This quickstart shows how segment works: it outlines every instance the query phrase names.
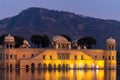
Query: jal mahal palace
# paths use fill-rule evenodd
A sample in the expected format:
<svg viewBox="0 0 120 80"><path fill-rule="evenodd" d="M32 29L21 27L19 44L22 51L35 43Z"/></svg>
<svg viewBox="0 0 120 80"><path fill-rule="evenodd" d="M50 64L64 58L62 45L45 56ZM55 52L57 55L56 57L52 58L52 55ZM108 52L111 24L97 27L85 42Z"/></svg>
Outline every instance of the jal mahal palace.
<svg viewBox="0 0 120 80"><path fill-rule="evenodd" d="M75 46L78 48L74 49L73 50L72 45L73 43L67 40L65 37L61 36L58 35L53 37L51 42L53 47L45 49L41 48L31 48L29 42L25 40L23 41L23 45L20 46L20 48L15 48L15 41L14 37L9 34L4 39L4 43L0 49L0 68L7 69L116 69L116 61L117 63L116 56L116 40L111 37L107 39L106 40L105 49L87 49L86 47L83 49L79 47L81 46Z"/></svg>

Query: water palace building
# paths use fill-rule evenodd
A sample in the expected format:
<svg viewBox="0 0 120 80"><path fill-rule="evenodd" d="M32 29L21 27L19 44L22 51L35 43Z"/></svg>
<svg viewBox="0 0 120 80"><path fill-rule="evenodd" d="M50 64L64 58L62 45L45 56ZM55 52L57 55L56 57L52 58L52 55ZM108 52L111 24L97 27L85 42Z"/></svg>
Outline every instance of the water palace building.
<svg viewBox="0 0 120 80"><path fill-rule="evenodd" d="M106 49L102 50L103 49L80 49L80 47L77 48L79 49L72 49L71 42L68 41L65 37L61 36L56 36L52 38L52 46L53 48L46 49L38 48L30 48L28 41L24 40L23 45L19 48L14 48L15 44L15 40L13 36L9 35L4 38L4 47L0 49L0 68L9 69L46 69L115 69L116 67L116 43L115 39L111 38L107 39L106 42Z"/></svg>

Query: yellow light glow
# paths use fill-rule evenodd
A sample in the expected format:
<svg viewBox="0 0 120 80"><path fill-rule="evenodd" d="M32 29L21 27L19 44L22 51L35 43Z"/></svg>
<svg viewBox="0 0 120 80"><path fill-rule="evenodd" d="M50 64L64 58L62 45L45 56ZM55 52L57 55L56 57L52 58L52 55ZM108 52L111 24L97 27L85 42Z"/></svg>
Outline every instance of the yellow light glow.
<svg viewBox="0 0 120 80"><path fill-rule="evenodd" d="M98 65L99 68L104 68L104 61L100 60L98 61L96 61L96 69Z"/></svg>
<svg viewBox="0 0 120 80"><path fill-rule="evenodd" d="M99 67L99 65L96 65L97 70Z"/></svg>

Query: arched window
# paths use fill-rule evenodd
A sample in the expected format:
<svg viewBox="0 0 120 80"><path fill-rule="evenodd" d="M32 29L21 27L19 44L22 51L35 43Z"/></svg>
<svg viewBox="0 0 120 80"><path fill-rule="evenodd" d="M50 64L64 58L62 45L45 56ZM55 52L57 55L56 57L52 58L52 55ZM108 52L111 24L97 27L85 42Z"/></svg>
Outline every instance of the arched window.
<svg viewBox="0 0 120 80"><path fill-rule="evenodd" d="M40 62L38 65L38 69L42 69L42 64Z"/></svg>
<svg viewBox="0 0 120 80"><path fill-rule="evenodd" d="M66 69L66 67L64 63L62 66L62 69Z"/></svg>
<svg viewBox="0 0 120 80"><path fill-rule="evenodd" d="M111 56L108 56L108 60L111 60Z"/></svg>
<svg viewBox="0 0 120 80"><path fill-rule="evenodd" d="M10 48L12 48L12 44L10 44Z"/></svg>
<svg viewBox="0 0 120 80"><path fill-rule="evenodd" d="M9 48L9 45L7 43L6 48Z"/></svg>
<svg viewBox="0 0 120 80"><path fill-rule="evenodd" d="M44 55L43 55L43 59L44 61L46 56Z"/></svg>
<svg viewBox="0 0 120 80"><path fill-rule="evenodd" d="M66 55L66 59L68 60L69 59L69 55Z"/></svg>
<svg viewBox="0 0 120 80"><path fill-rule="evenodd" d="M29 69L29 65L26 65L26 69Z"/></svg>
<svg viewBox="0 0 120 80"><path fill-rule="evenodd" d="M60 61L62 57L60 56L62 55L58 55L58 58Z"/></svg>
<svg viewBox="0 0 120 80"><path fill-rule="evenodd" d="M7 62L6 64L6 68L9 69L9 66Z"/></svg>
<svg viewBox="0 0 120 80"><path fill-rule="evenodd" d="M50 60L52 60L52 55L48 56L50 57Z"/></svg>
<svg viewBox="0 0 120 80"><path fill-rule="evenodd" d="M54 64L54 69L56 69L56 64Z"/></svg>
<svg viewBox="0 0 120 80"><path fill-rule="evenodd" d="M31 58L35 57L34 56L34 54L31 54Z"/></svg>
<svg viewBox="0 0 120 80"><path fill-rule="evenodd" d="M96 54L95 56L95 60L97 58Z"/></svg>
<svg viewBox="0 0 120 80"><path fill-rule="evenodd" d="M58 49L60 49L60 45L58 45Z"/></svg>
<svg viewBox="0 0 120 80"><path fill-rule="evenodd" d="M82 54L81 56L81 60L85 59L84 58Z"/></svg>
<svg viewBox="0 0 120 80"><path fill-rule="evenodd" d="M25 58L25 55L23 55L23 58Z"/></svg>
<svg viewBox="0 0 120 80"><path fill-rule="evenodd" d="M103 59L105 59L105 56L103 56Z"/></svg>
<svg viewBox="0 0 120 80"><path fill-rule="evenodd" d="M45 62L43 65L43 69L46 70L47 68L47 64Z"/></svg>
<svg viewBox="0 0 120 80"><path fill-rule="evenodd" d="M62 55L62 59L65 60L65 55Z"/></svg>
<svg viewBox="0 0 120 80"><path fill-rule="evenodd" d="M12 53L10 56L10 59L12 59Z"/></svg>
<svg viewBox="0 0 120 80"><path fill-rule="evenodd" d="M7 53L6 55L6 59L10 58L9 57Z"/></svg>
<svg viewBox="0 0 120 80"><path fill-rule="evenodd" d="M74 59L77 60L77 55L76 56L75 54Z"/></svg>
<svg viewBox="0 0 120 80"><path fill-rule="evenodd" d="M52 69L52 65L49 63L48 65L48 69Z"/></svg>
<svg viewBox="0 0 120 80"><path fill-rule="evenodd" d="M33 62L31 65L31 69L35 70L33 69L35 69L35 64Z"/></svg>
<svg viewBox="0 0 120 80"><path fill-rule="evenodd" d="M112 60L114 60L114 56L112 56Z"/></svg>
<svg viewBox="0 0 120 80"><path fill-rule="evenodd" d="M88 68L88 65L86 64L85 63L84 68Z"/></svg>
<svg viewBox="0 0 120 80"><path fill-rule="evenodd" d="M59 69L61 69L61 65L59 63L58 68Z"/></svg>
<svg viewBox="0 0 120 80"><path fill-rule="evenodd" d="M69 69L69 64L66 64L66 69Z"/></svg>
<svg viewBox="0 0 120 80"><path fill-rule="evenodd" d="M12 63L11 65L10 63L10 69L14 68L13 67Z"/></svg>

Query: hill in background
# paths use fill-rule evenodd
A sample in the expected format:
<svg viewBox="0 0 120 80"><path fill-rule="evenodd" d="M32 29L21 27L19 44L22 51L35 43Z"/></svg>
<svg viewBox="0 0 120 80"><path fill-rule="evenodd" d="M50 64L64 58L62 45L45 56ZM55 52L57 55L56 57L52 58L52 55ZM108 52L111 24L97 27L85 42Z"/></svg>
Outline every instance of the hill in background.
<svg viewBox="0 0 120 80"><path fill-rule="evenodd" d="M3 34L10 33L14 35L19 35L24 37L29 40L31 35L34 34L45 34L49 36L50 38L56 35L60 34L64 34L70 36L72 39L73 40L86 36L91 36L97 39L97 48L104 48L106 39L112 36L114 38L117 40L117 47L119 50L120 40L120 22L115 20L106 20L97 18L89 17L81 15L77 15L73 13L62 11L49 10L47 9L41 8L37 8L33 7L22 11L22 12L15 16L3 19L4 20L0 20L0 34Z"/></svg>

